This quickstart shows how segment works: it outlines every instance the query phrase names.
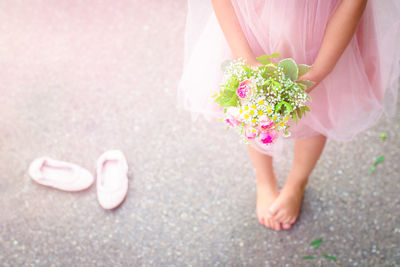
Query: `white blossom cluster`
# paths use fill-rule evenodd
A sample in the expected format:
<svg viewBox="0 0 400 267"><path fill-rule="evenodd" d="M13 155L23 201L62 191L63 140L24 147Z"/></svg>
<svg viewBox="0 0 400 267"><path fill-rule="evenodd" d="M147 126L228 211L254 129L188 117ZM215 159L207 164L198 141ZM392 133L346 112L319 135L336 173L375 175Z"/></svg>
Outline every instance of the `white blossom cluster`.
<svg viewBox="0 0 400 267"><path fill-rule="evenodd" d="M225 109L226 115L225 120L229 127L235 128L243 138L243 142L247 143L252 139L257 138L263 134L265 144L270 142L268 134L271 134L270 138L275 139L277 133L287 136L291 135L288 131L290 118L296 119L296 114L305 104L308 99L308 95L298 82L292 81L283 68L273 63L260 67L248 67L243 59L232 61L224 67L223 89L218 100Z"/></svg>
<svg viewBox="0 0 400 267"><path fill-rule="evenodd" d="M247 78L247 73L244 69L244 66L246 66L245 61L246 60L240 59L236 60L234 60L230 62L224 70L224 74L223 83L225 83L232 77L237 77L239 81Z"/></svg>
<svg viewBox="0 0 400 267"><path fill-rule="evenodd" d="M286 76L282 68L278 66L273 73L275 78L274 80L279 83L279 86L274 85L273 83L269 85L266 89L266 97L267 101L271 103L276 104L282 101L282 100L287 102L291 105L293 109L304 106L307 99L307 94L297 83L292 81L288 76Z"/></svg>

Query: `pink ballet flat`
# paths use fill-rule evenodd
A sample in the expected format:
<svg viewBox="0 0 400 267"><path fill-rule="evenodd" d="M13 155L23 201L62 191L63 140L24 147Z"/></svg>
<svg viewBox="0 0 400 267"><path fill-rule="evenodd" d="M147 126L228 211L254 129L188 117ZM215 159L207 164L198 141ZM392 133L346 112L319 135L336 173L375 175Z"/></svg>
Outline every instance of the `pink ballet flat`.
<svg viewBox="0 0 400 267"><path fill-rule="evenodd" d="M93 175L87 170L75 164L57 160L52 159L48 157L41 157L36 159L30 164L28 173L31 178L36 182L43 185L55 188L60 190L67 191L80 191L86 189L92 185L94 181Z"/></svg>
<svg viewBox="0 0 400 267"><path fill-rule="evenodd" d="M117 150L111 150L102 154L99 158L97 162L97 169L96 167L97 179L96 183L97 185L97 195L99 204L105 209L113 209L117 207L122 203L125 198L127 194L128 188L128 180L127 176L128 168L127 162L124 155L121 151Z"/></svg>

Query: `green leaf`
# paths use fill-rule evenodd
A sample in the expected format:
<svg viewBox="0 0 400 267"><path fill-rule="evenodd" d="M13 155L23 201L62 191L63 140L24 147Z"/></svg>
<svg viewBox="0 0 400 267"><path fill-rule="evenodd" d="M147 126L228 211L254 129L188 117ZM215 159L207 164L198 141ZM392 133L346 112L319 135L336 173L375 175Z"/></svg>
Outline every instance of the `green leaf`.
<svg viewBox="0 0 400 267"><path fill-rule="evenodd" d="M239 98L238 100L238 98L236 94L235 96L231 98L232 99L228 102L228 106L237 106Z"/></svg>
<svg viewBox="0 0 400 267"><path fill-rule="evenodd" d="M297 65L294 60L290 58L288 58L281 60L278 64L278 66L282 67L285 74L288 76L294 81L298 79L298 69Z"/></svg>
<svg viewBox="0 0 400 267"><path fill-rule="evenodd" d="M298 118L301 119L302 115L301 110L302 109L298 108L296 110Z"/></svg>
<svg viewBox="0 0 400 267"><path fill-rule="evenodd" d="M267 86L267 87L271 84L272 80L270 77L269 79L268 79L264 82L263 86Z"/></svg>
<svg viewBox="0 0 400 267"><path fill-rule="evenodd" d="M269 63L264 66L267 67L266 70L269 71L272 69L276 69L276 64L274 63Z"/></svg>
<svg viewBox="0 0 400 267"><path fill-rule="evenodd" d="M281 89L282 86L279 82L272 80L272 83L275 85L273 86L279 89Z"/></svg>
<svg viewBox="0 0 400 267"><path fill-rule="evenodd" d="M310 245L314 247L314 248L318 248L321 244L323 240L323 238L319 238L315 240L310 243Z"/></svg>
<svg viewBox="0 0 400 267"><path fill-rule="evenodd" d="M215 101L222 107L237 106L239 100L237 95L235 91L227 90L227 89L220 92L220 95Z"/></svg>
<svg viewBox="0 0 400 267"><path fill-rule="evenodd" d="M236 93L237 89L237 87L227 86L228 87L224 87L224 91L229 92L231 92Z"/></svg>
<svg viewBox="0 0 400 267"><path fill-rule="evenodd" d="M234 91L228 90L224 90L221 95L224 97L231 98L237 93Z"/></svg>
<svg viewBox="0 0 400 267"><path fill-rule="evenodd" d="M272 54L271 53L270 58L276 58L280 56L280 53L278 52Z"/></svg>
<svg viewBox="0 0 400 267"><path fill-rule="evenodd" d="M381 156L377 158L374 164L374 168L375 167L379 164L383 162L384 162L385 158L384 156Z"/></svg>
<svg viewBox="0 0 400 267"><path fill-rule="evenodd" d="M291 112L293 109L291 105L289 105L291 104L284 101L282 101L285 106L286 110L286 111Z"/></svg>
<svg viewBox="0 0 400 267"><path fill-rule="evenodd" d="M223 87L225 92L227 90L231 91L236 92L237 89L239 85L239 81L237 76L233 75L233 77L232 75Z"/></svg>
<svg viewBox="0 0 400 267"><path fill-rule="evenodd" d="M307 73L311 67L312 66L309 66L305 64L300 64L298 65L297 65L299 72L298 71L298 76L300 77Z"/></svg>
<svg viewBox="0 0 400 267"><path fill-rule="evenodd" d="M388 138L387 137L386 133L382 132L381 131L380 136L382 141L384 141Z"/></svg>
<svg viewBox="0 0 400 267"><path fill-rule="evenodd" d="M304 256L303 259L310 260L312 260L316 258L313 256Z"/></svg>
<svg viewBox="0 0 400 267"><path fill-rule="evenodd" d="M253 72L253 71L250 67L245 65L244 67L243 65L243 69L249 74L252 74Z"/></svg>
<svg viewBox="0 0 400 267"><path fill-rule="evenodd" d="M268 55L265 55L255 58L261 63L265 65L269 63L271 63L271 57Z"/></svg>
<svg viewBox="0 0 400 267"><path fill-rule="evenodd" d="M297 122L297 119L296 112L293 112L292 115L292 120L295 122Z"/></svg>
<svg viewBox="0 0 400 267"><path fill-rule="evenodd" d="M304 90L304 91L308 89L308 88L305 84L298 82L297 83L297 84L300 88Z"/></svg>
<svg viewBox="0 0 400 267"><path fill-rule="evenodd" d="M297 83L302 84L306 86L306 89L304 90L306 90L314 86L315 84L316 83L309 80L299 80L301 81L297 81Z"/></svg>
<svg viewBox="0 0 400 267"><path fill-rule="evenodd" d="M370 172L371 174L375 172L375 167L373 165L370 169Z"/></svg>
<svg viewBox="0 0 400 267"><path fill-rule="evenodd" d="M300 113L302 117L303 116L306 115L306 111L310 111L310 110L307 106L303 106L298 109L300 109Z"/></svg>
<svg viewBox="0 0 400 267"><path fill-rule="evenodd" d="M336 257L325 254L322 254L322 256L326 258L336 262L337 260L337 258Z"/></svg>
<svg viewBox="0 0 400 267"><path fill-rule="evenodd" d="M275 106L275 112L279 112L280 111L282 106L284 103L284 101L281 101L280 103Z"/></svg>

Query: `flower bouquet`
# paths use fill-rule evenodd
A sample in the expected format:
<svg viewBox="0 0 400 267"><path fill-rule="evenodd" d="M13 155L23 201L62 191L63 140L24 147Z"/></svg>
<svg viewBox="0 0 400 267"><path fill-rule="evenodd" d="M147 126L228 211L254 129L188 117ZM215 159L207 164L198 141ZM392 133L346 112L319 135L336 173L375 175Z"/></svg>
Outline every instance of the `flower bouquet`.
<svg viewBox="0 0 400 267"><path fill-rule="evenodd" d="M224 108L224 115L223 121L230 127L235 128L247 143L251 140L258 140L263 144L268 145L272 143L281 135L285 137L290 136L289 127L289 121L291 120L295 122L304 116L306 112L311 110L305 105L306 101L311 99L306 90L315 84L307 80L297 81L298 77L304 75L311 67L304 64L297 65L293 59L287 58L276 63L272 60L280 55L276 52L270 56L266 55L257 58L263 65L259 67L253 67L247 66L243 60L236 60L224 62L222 66L224 72L224 76L220 92L214 95L216 101L220 106Z"/></svg>

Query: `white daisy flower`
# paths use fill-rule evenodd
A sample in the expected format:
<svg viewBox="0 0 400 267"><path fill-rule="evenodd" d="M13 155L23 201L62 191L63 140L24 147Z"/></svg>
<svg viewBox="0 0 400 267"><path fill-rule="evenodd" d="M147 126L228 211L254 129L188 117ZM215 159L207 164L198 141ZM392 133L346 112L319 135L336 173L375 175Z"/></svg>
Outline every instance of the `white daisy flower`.
<svg viewBox="0 0 400 267"><path fill-rule="evenodd" d="M271 118L273 121L277 123L278 122L280 118L279 114L276 113L272 115Z"/></svg>

